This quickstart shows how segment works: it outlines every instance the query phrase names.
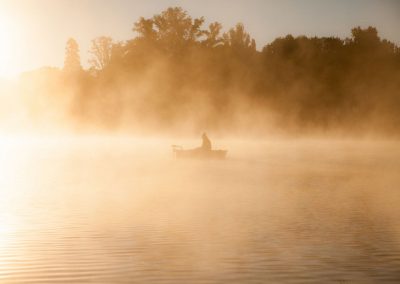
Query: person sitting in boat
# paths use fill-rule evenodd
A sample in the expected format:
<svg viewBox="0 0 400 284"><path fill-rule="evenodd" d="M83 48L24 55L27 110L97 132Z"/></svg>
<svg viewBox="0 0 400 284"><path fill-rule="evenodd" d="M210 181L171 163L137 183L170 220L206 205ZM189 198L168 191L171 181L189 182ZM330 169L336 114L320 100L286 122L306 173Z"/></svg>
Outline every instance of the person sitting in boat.
<svg viewBox="0 0 400 284"><path fill-rule="evenodd" d="M204 132L202 135L202 144L201 149L204 151L211 151L211 142L207 136L206 132L205 134Z"/></svg>

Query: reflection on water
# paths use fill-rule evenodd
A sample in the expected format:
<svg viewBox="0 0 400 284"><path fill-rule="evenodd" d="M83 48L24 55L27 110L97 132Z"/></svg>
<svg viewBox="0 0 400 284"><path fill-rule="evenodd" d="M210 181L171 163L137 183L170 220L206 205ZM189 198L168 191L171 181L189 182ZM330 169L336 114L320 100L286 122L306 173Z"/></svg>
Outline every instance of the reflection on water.
<svg viewBox="0 0 400 284"><path fill-rule="evenodd" d="M63 143L2 144L0 163L0 283L96 283L201 282L206 283L225 282L229 283L354 281L362 283L400 280L400 151L400 147L393 143L308 142L262 143L226 143L230 151L228 161L178 161L173 159L167 142L124 140L82 141L78 139Z"/></svg>

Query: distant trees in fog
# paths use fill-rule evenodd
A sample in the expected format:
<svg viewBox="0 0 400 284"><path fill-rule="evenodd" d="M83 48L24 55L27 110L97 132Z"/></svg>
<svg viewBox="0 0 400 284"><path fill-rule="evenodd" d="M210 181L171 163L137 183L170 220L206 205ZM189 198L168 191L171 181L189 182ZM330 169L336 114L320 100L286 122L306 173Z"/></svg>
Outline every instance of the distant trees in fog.
<svg viewBox="0 0 400 284"><path fill-rule="evenodd" d="M75 39L71 38L69 38L66 44L65 55L64 67L64 71L68 73L74 72L78 72L82 70L80 59L79 50L79 46Z"/></svg>
<svg viewBox="0 0 400 284"><path fill-rule="evenodd" d="M91 47L89 51L91 55L91 57L89 60L90 65L93 71L94 70L102 70L108 66L111 61L111 58L113 50L113 41L111 37L107 37L104 36L93 39Z"/></svg>
<svg viewBox="0 0 400 284"><path fill-rule="evenodd" d="M71 116L81 125L152 129L186 129L190 127L193 131L204 129L264 128L267 124L293 130L332 129L346 129L352 131L363 131L372 129L394 133L400 129L400 48L394 44L379 37L374 27L352 29L352 38L289 36L279 38L257 50L255 41L241 23L223 33L221 23L212 23L205 27L204 17L192 18L182 8L170 8L150 18L140 18L132 27L137 36L124 42L116 43L109 37L100 37L93 40L90 51L89 70L80 72L79 48L75 40L71 39L67 42L64 73L69 72L68 80L64 78L63 93L73 101L67 106ZM51 97L57 92L48 78ZM71 72L76 74L72 82Z"/></svg>

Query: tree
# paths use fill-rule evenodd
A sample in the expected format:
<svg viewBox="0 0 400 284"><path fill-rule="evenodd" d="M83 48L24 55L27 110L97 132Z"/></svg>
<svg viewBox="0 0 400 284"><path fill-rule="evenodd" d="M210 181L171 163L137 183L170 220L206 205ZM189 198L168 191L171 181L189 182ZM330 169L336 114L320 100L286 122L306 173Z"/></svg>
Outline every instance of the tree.
<svg viewBox="0 0 400 284"><path fill-rule="evenodd" d="M380 39L378 36L378 32L376 28L372 27L368 27L367 29L363 29L359 27L356 27L351 30L353 41L356 44L363 45L371 47L374 47L378 45L380 41Z"/></svg>
<svg viewBox="0 0 400 284"><path fill-rule="evenodd" d="M296 39L290 34L285 37L284 38L280 37L276 39L271 43L265 46L262 51L265 54L272 56L283 57L287 58L291 56L296 52L297 46Z"/></svg>
<svg viewBox="0 0 400 284"><path fill-rule="evenodd" d="M134 24L133 32L134 31L138 33L138 39L150 42L157 42L157 45L169 53L180 53L184 48L199 42L201 38L205 35L205 31L200 28L204 22L204 17L192 19L181 7L176 7L174 8L169 8L160 14L154 16L150 19L140 18L140 20Z"/></svg>
<svg viewBox="0 0 400 284"><path fill-rule="evenodd" d="M244 27L243 24L239 23L234 27L236 28L231 28L228 32L223 34L223 40L225 45L230 47L235 50L250 50L255 51L256 49L256 44L254 39L250 37L250 35L246 32Z"/></svg>
<svg viewBox="0 0 400 284"><path fill-rule="evenodd" d="M92 56L89 60L91 67L97 70L102 70L109 65L109 64L111 60L113 48L113 41L111 37L107 37L103 36L92 40L92 44L91 48L89 52L90 52Z"/></svg>
<svg viewBox="0 0 400 284"><path fill-rule="evenodd" d="M133 31L138 33L138 37L149 41L155 41L157 36L155 31L153 27L154 27L154 22L153 18L149 19L144 19L146 18L141 17L138 22L137 21L134 25Z"/></svg>
<svg viewBox="0 0 400 284"><path fill-rule="evenodd" d="M67 41L66 48L64 66L64 71L69 72L74 72L81 71L82 69L80 61L79 50L79 46L75 39L71 38Z"/></svg>
<svg viewBox="0 0 400 284"><path fill-rule="evenodd" d="M222 27L222 26L220 23L216 22L209 24L209 30L204 32L205 36L206 34L206 38L203 42L204 45L212 48L217 46L223 42L223 40L220 34Z"/></svg>

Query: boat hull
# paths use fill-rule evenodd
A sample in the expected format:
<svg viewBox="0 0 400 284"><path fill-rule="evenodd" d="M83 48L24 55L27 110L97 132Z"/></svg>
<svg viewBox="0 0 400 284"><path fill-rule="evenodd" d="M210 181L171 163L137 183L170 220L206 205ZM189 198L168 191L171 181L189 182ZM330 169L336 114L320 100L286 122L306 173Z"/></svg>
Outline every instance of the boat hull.
<svg viewBox="0 0 400 284"><path fill-rule="evenodd" d="M175 156L176 158L181 159L214 159L221 160L226 158L227 151L225 150L212 150L208 151L199 149L185 150L180 149L176 149L174 150Z"/></svg>

